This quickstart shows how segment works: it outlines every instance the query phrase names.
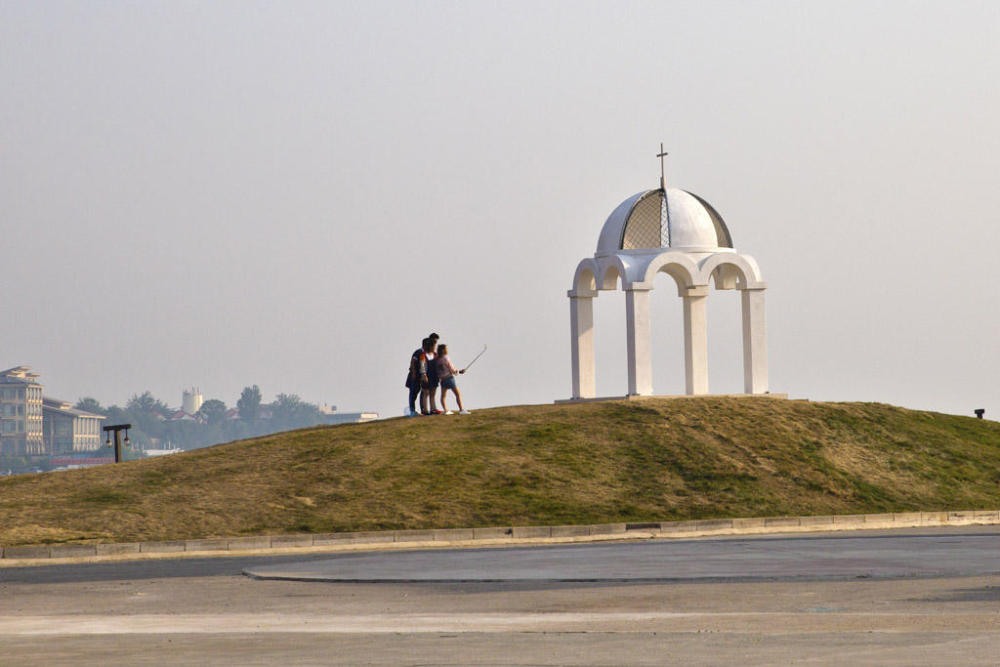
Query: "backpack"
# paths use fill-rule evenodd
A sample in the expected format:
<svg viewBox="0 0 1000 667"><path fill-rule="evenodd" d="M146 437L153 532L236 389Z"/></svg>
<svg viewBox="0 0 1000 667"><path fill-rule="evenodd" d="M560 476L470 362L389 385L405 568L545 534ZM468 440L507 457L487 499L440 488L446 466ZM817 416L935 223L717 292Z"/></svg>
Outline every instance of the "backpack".
<svg viewBox="0 0 1000 667"><path fill-rule="evenodd" d="M420 358L423 353L423 348L418 348L411 356L410 363L404 385L407 388L412 388L414 381L419 387L419 376Z"/></svg>

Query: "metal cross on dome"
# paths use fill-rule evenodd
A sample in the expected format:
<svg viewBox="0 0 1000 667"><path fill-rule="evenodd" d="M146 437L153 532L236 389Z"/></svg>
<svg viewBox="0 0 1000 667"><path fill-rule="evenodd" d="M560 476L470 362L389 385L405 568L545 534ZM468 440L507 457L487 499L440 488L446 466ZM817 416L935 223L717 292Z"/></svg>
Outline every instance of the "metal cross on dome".
<svg viewBox="0 0 1000 667"><path fill-rule="evenodd" d="M661 189L665 190L665 169L664 158L669 154L664 149L663 143L661 141L660 147L660 151L657 155L661 162Z"/></svg>
<svg viewBox="0 0 1000 667"><path fill-rule="evenodd" d="M660 147L660 151L657 155L661 162L660 201L660 247L666 248L670 246L670 232L669 211L666 199L665 176L665 169L664 158L669 154L664 149L662 141Z"/></svg>

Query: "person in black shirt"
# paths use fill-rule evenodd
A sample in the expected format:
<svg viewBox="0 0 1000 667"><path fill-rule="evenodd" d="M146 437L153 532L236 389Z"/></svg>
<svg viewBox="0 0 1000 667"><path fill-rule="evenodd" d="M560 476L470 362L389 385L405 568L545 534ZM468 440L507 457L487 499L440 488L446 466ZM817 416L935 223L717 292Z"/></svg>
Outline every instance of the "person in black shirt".
<svg viewBox="0 0 1000 667"><path fill-rule="evenodd" d="M437 408L436 397L439 382L435 363L437 343L440 337L437 333L431 333L426 340L430 342L430 349L425 348L425 353L427 365L427 383L425 387L426 400L429 405L429 412L426 414L442 414L442 411ZM422 404L425 399L422 397Z"/></svg>
<svg viewBox="0 0 1000 667"><path fill-rule="evenodd" d="M429 338L425 338L422 342L421 347L414 351L411 357L407 378L405 384L409 391L408 403L409 407L409 416L417 416L416 403L417 396L421 397L421 414L428 414L426 403L426 393L422 394L422 390L427 382L427 369L428 365L425 351L430 347L431 343Z"/></svg>

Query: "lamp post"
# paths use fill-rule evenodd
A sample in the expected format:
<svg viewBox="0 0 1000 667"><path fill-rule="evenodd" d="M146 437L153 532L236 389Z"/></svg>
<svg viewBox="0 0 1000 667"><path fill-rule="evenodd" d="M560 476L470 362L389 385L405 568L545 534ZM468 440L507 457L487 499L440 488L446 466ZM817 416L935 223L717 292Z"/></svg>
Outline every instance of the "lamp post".
<svg viewBox="0 0 1000 667"><path fill-rule="evenodd" d="M125 432L124 444L129 447L130 441L127 431L132 428L132 424L122 424L118 425L111 425L103 427L103 431L108 433L106 443L108 447L112 447L111 432L114 432L114 445L115 463L119 463L122 459L121 452L121 447L122 441L119 433L124 430Z"/></svg>

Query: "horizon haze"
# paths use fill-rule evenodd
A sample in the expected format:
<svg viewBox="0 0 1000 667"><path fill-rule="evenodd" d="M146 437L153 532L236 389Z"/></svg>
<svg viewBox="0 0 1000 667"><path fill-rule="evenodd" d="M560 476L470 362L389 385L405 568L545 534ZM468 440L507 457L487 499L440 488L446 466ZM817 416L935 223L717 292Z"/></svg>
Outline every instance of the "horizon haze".
<svg viewBox="0 0 1000 667"><path fill-rule="evenodd" d="M120 405L145 389L174 406L188 386L233 406L244 386L258 384L267 402L280 393L389 417L402 415L408 357L430 331L438 331L460 367L488 344L489 350L459 383L468 408L548 402L570 396L569 304L566 296L578 260L593 254L604 220L623 199L659 184L659 142L666 144L666 182L707 199L725 219L737 249L756 258L766 281L771 392L816 400L877 401L971 416L975 407L1000 416L1000 300L985 288L994 283L1000 163L1000 4L985 2L620 2L469 3L455 2L0 2L0 277L7 316L0 332L0 367L32 366L49 395L73 401L85 396ZM713 291L709 301L709 368L712 394L743 391L738 293ZM653 294L654 392L683 394L681 303L669 278L662 275ZM626 389L624 297L603 291L595 303L598 396L623 395Z"/></svg>

